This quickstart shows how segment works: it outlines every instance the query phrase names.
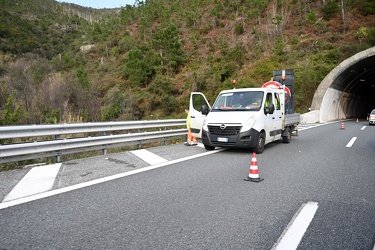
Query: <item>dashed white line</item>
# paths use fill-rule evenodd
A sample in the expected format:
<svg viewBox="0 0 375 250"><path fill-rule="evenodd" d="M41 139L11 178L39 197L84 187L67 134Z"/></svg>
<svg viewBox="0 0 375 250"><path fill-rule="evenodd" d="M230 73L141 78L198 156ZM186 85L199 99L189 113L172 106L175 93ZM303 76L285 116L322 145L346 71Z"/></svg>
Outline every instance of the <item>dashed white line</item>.
<svg viewBox="0 0 375 250"><path fill-rule="evenodd" d="M357 138L358 137L353 137L346 146L347 147L352 147Z"/></svg>
<svg viewBox="0 0 375 250"><path fill-rule="evenodd" d="M272 249L275 250L292 250L297 248L301 240L312 220L318 208L318 202L309 202L302 205L296 214L286 228L281 236Z"/></svg>
<svg viewBox="0 0 375 250"><path fill-rule="evenodd" d="M367 127L365 126L364 126L360 129L363 130Z"/></svg>
<svg viewBox="0 0 375 250"><path fill-rule="evenodd" d="M130 152L138 157L149 164L152 165L163 163L168 161L168 160L157 155L145 149L142 149L138 150L130 151Z"/></svg>
<svg viewBox="0 0 375 250"><path fill-rule="evenodd" d="M21 198L33 195L51 190L55 179L60 169L61 163L56 164L37 167L32 168L21 180L4 199L3 202Z"/></svg>

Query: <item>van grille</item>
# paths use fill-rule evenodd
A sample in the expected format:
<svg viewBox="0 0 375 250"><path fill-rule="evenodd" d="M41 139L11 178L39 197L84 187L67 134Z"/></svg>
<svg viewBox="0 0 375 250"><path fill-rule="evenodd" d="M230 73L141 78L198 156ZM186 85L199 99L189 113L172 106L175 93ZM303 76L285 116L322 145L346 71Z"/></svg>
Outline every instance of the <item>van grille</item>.
<svg viewBox="0 0 375 250"><path fill-rule="evenodd" d="M221 129L220 126L215 126L209 125L208 127L210 134L215 135L225 136L236 135L240 132L241 128L241 126L226 126L225 129Z"/></svg>

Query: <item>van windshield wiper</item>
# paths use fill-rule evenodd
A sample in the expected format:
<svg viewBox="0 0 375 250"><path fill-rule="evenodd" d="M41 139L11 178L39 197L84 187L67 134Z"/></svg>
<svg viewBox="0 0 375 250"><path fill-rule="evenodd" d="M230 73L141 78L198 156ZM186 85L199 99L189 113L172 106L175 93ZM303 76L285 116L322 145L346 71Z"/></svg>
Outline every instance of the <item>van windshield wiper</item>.
<svg viewBox="0 0 375 250"><path fill-rule="evenodd" d="M234 109L232 108L217 108L213 110L220 111L231 111Z"/></svg>
<svg viewBox="0 0 375 250"><path fill-rule="evenodd" d="M219 110L220 111L248 111L248 109L241 108L225 107L225 108L223 107L221 108L213 109L217 111Z"/></svg>

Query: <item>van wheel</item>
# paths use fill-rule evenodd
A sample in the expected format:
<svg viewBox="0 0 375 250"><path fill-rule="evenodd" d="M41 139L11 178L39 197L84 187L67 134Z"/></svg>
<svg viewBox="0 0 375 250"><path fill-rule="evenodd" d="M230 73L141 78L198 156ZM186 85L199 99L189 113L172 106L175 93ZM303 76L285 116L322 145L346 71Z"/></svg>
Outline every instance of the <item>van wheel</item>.
<svg viewBox="0 0 375 250"><path fill-rule="evenodd" d="M214 146L204 145L204 146L206 150L210 150L210 151L215 149L215 147Z"/></svg>
<svg viewBox="0 0 375 250"><path fill-rule="evenodd" d="M286 132L287 134L286 136L282 136L282 142L285 143L289 143L291 142L291 138L292 134L291 129L292 128L288 127Z"/></svg>
<svg viewBox="0 0 375 250"><path fill-rule="evenodd" d="M264 151L265 141L265 136L263 132L261 132L258 137L256 145L254 149L254 152L258 153L256 154L260 154Z"/></svg>

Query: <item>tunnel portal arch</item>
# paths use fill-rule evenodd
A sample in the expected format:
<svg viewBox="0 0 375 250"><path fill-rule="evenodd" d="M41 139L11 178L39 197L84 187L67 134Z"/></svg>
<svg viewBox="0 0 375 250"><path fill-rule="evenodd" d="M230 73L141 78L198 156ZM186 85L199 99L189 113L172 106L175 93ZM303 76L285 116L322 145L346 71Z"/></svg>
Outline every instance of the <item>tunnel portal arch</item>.
<svg viewBox="0 0 375 250"><path fill-rule="evenodd" d="M323 122L351 118L361 118L366 117L369 112L375 108L375 46L353 56L342 62L329 73L323 80L318 87L314 95L311 107L310 117L305 116L305 119L315 119L315 122Z"/></svg>

